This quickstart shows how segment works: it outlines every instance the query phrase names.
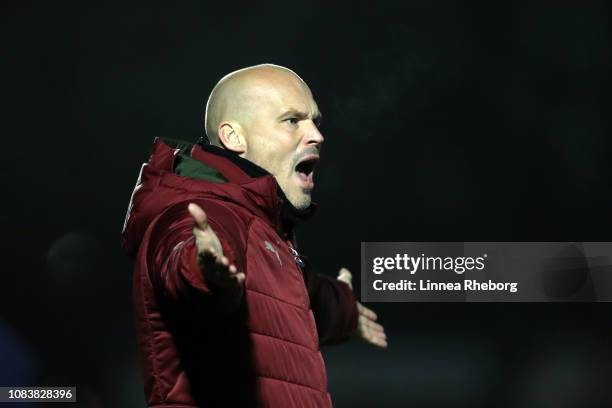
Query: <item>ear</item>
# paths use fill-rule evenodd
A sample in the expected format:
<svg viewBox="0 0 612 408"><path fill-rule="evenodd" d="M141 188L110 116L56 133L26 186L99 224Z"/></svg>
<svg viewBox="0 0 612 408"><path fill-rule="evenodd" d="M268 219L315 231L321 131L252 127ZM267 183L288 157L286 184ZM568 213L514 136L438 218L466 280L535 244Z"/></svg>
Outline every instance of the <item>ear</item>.
<svg viewBox="0 0 612 408"><path fill-rule="evenodd" d="M219 140L223 146L228 150L232 151L238 154L242 154L246 152L246 143L241 126L235 122L223 122L219 124L218 132Z"/></svg>

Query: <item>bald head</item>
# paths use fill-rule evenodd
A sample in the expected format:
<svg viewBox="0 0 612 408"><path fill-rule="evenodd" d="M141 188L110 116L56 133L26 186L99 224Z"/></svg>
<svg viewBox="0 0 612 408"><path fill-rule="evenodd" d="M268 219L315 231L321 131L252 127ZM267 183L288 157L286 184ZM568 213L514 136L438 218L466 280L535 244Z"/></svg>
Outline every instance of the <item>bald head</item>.
<svg viewBox="0 0 612 408"><path fill-rule="evenodd" d="M223 77L214 88L207 103L205 123L207 134L212 144L222 147L259 166L273 175L288 199L297 208L306 208L310 205L311 195L314 185L313 176L323 138L318 128L320 113L309 88L299 76L287 68L269 64L265 64L242 69Z"/></svg>
<svg viewBox="0 0 612 408"><path fill-rule="evenodd" d="M234 71L221 79L214 87L207 101L205 117L205 131L212 144L221 146L222 144L219 139L219 127L225 122L232 122L246 127L256 115L259 107L270 102L269 99L277 97L276 91L286 88L301 88L309 93L310 91L302 79L293 71L285 67L272 64L261 64Z"/></svg>

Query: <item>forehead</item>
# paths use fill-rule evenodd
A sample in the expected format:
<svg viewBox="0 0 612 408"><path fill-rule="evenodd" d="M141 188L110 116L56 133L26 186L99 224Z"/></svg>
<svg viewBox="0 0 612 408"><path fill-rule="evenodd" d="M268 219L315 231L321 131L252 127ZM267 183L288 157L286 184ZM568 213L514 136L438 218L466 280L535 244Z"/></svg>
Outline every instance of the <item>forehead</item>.
<svg viewBox="0 0 612 408"><path fill-rule="evenodd" d="M278 115L286 111L293 110L316 116L318 113L318 108L310 90L306 84L298 78L286 75L268 78L262 81L258 81L253 85L252 92L254 98L253 102L259 112L274 115Z"/></svg>

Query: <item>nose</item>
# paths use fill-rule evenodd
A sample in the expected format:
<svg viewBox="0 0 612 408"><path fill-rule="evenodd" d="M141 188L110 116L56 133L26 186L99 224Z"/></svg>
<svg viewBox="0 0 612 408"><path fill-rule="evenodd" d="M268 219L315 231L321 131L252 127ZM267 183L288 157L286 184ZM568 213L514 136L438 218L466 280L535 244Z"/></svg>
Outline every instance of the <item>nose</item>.
<svg viewBox="0 0 612 408"><path fill-rule="evenodd" d="M305 131L305 135L304 139L307 146L312 146L317 147L323 143L324 138L315 124L312 120L310 120L307 127Z"/></svg>

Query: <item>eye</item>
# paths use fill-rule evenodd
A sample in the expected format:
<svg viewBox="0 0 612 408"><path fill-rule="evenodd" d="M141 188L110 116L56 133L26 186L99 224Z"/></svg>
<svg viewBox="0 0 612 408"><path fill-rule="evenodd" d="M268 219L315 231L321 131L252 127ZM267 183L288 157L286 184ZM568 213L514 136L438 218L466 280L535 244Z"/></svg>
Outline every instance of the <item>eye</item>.
<svg viewBox="0 0 612 408"><path fill-rule="evenodd" d="M293 125L297 125L299 121L299 119L295 117L292 117L285 119L285 121Z"/></svg>

